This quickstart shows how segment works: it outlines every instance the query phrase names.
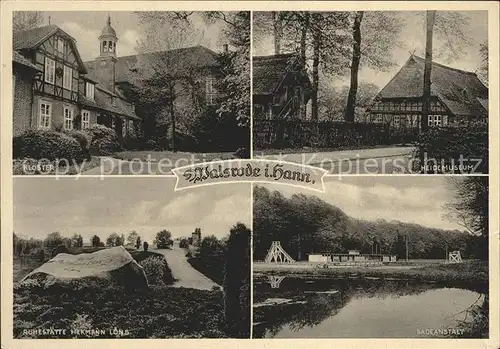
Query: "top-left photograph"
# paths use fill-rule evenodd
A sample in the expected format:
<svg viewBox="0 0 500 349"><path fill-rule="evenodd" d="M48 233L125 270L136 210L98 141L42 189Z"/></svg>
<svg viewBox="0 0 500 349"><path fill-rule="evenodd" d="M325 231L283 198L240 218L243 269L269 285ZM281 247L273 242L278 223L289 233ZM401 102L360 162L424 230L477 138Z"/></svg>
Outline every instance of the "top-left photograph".
<svg viewBox="0 0 500 349"><path fill-rule="evenodd" d="M13 175L169 175L174 168L202 162L250 157L250 12L169 12L97 12L91 11L56 12L14 12L12 49L13 137Z"/></svg>

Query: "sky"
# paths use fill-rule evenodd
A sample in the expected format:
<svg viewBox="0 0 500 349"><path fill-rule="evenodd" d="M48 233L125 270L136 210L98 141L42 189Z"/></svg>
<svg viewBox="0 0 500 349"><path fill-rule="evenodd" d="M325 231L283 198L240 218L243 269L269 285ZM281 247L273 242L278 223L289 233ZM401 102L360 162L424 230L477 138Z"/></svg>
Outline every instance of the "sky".
<svg viewBox="0 0 500 349"><path fill-rule="evenodd" d="M325 193L318 193L306 189L281 185L263 185L270 190L278 190L288 198L295 193L300 193L317 197L339 208L351 217L372 221L383 219L387 221L395 220L410 223L414 223L433 228L465 230L461 227L443 217L447 213L444 207L454 196L454 188L446 177L384 176L378 176L340 177L325 177Z"/></svg>
<svg viewBox="0 0 500 349"><path fill-rule="evenodd" d="M166 228L175 237L189 236L197 228L201 228L202 236L213 235L221 238L229 234L230 228L239 221L250 227L250 187L249 183L200 187L174 192L175 177L159 177L139 178L135 177L91 178L35 178L14 178L14 231L21 236L26 237L44 238L49 233L57 231L66 237L78 233L88 242L91 236L97 233L103 241L109 234L114 232L127 234L134 230L145 240L152 242L157 232Z"/></svg>
<svg viewBox="0 0 500 349"><path fill-rule="evenodd" d="M99 11L92 12L46 11L43 13L45 25L49 23L49 15L50 17L50 23L58 26L72 36L77 42L77 48L84 61L94 60L99 54L99 43L98 38L103 28L105 27L108 14L111 16L111 25L115 30L118 36L117 49L117 57L137 54L137 41L143 38L144 27L139 20L138 16L132 12L120 11L105 12ZM217 52L222 51L224 40L221 29L221 25L216 23L207 26L196 14L192 16L193 26L199 35L186 42L185 47L201 44Z"/></svg>
<svg viewBox="0 0 500 349"><path fill-rule="evenodd" d="M383 88L402 66L410 56L410 52L415 51L415 54L424 57L425 47L425 30L423 26L423 16L414 12L399 12L403 19L404 25L401 29L399 40L403 43L403 47L396 47L390 52L396 65L385 72L378 71L367 68L361 68L359 72L359 80L362 82L369 82ZM438 58L434 57L434 61L459 69L470 71L475 71L481 61L479 54L479 44L487 40L488 34L487 11L467 11L465 12L458 12L470 18L468 35L470 36L471 45L467 51L467 53L451 63ZM267 36L258 41L254 39L253 46L253 55L269 55L274 54L274 46L272 36ZM338 78L332 84L338 86L349 84L348 75L345 79ZM442 45L442 41L435 35L434 42L435 51Z"/></svg>

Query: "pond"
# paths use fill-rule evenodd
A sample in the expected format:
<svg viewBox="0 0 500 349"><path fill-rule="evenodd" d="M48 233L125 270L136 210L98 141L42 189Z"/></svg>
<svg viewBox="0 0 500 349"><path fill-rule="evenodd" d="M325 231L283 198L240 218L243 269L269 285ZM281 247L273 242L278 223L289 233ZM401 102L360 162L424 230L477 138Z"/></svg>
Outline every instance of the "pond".
<svg viewBox="0 0 500 349"><path fill-rule="evenodd" d="M477 291L434 283L415 282L396 280L360 279L310 279L269 276L254 278L254 338L447 338L447 332L452 335L460 335L459 325L472 320L471 308L483 305L485 294Z"/></svg>

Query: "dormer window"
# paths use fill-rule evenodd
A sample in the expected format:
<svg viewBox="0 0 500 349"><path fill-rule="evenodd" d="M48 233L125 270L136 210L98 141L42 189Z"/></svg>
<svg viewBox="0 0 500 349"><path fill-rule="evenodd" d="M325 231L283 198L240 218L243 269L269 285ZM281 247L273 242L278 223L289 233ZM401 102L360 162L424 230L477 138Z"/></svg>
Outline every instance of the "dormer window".
<svg viewBox="0 0 500 349"><path fill-rule="evenodd" d="M94 88L94 84L90 83L91 82L86 82L86 98L90 100L94 100L94 94L95 90Z"/></svg>

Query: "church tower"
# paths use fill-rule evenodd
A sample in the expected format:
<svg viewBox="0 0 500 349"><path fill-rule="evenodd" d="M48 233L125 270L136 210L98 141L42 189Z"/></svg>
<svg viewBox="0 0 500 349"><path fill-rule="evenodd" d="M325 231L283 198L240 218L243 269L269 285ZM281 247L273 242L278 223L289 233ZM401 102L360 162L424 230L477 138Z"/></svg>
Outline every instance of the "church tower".
<svg viewBox="0 0 500 349"><path fill-rule="evenodd" d="M99 75L98 79L102 87L112 92L115 92L115 64L117 60L116 57L116 46L118 39L116 32L111 25L111 19L109 15L105 26L102 30L98 40L99 40L100 54L96 60L98 65Z"/></svg>
<svg viewBox="0 0 500 349"><path fill-rule="evenodd" d="M111 25L111 20L109 14L108 16L106 26L102 29L101 34L99 37L100 49L100 57L112 57L116 58L116 45L118 38L114 29Z"/></svg>

